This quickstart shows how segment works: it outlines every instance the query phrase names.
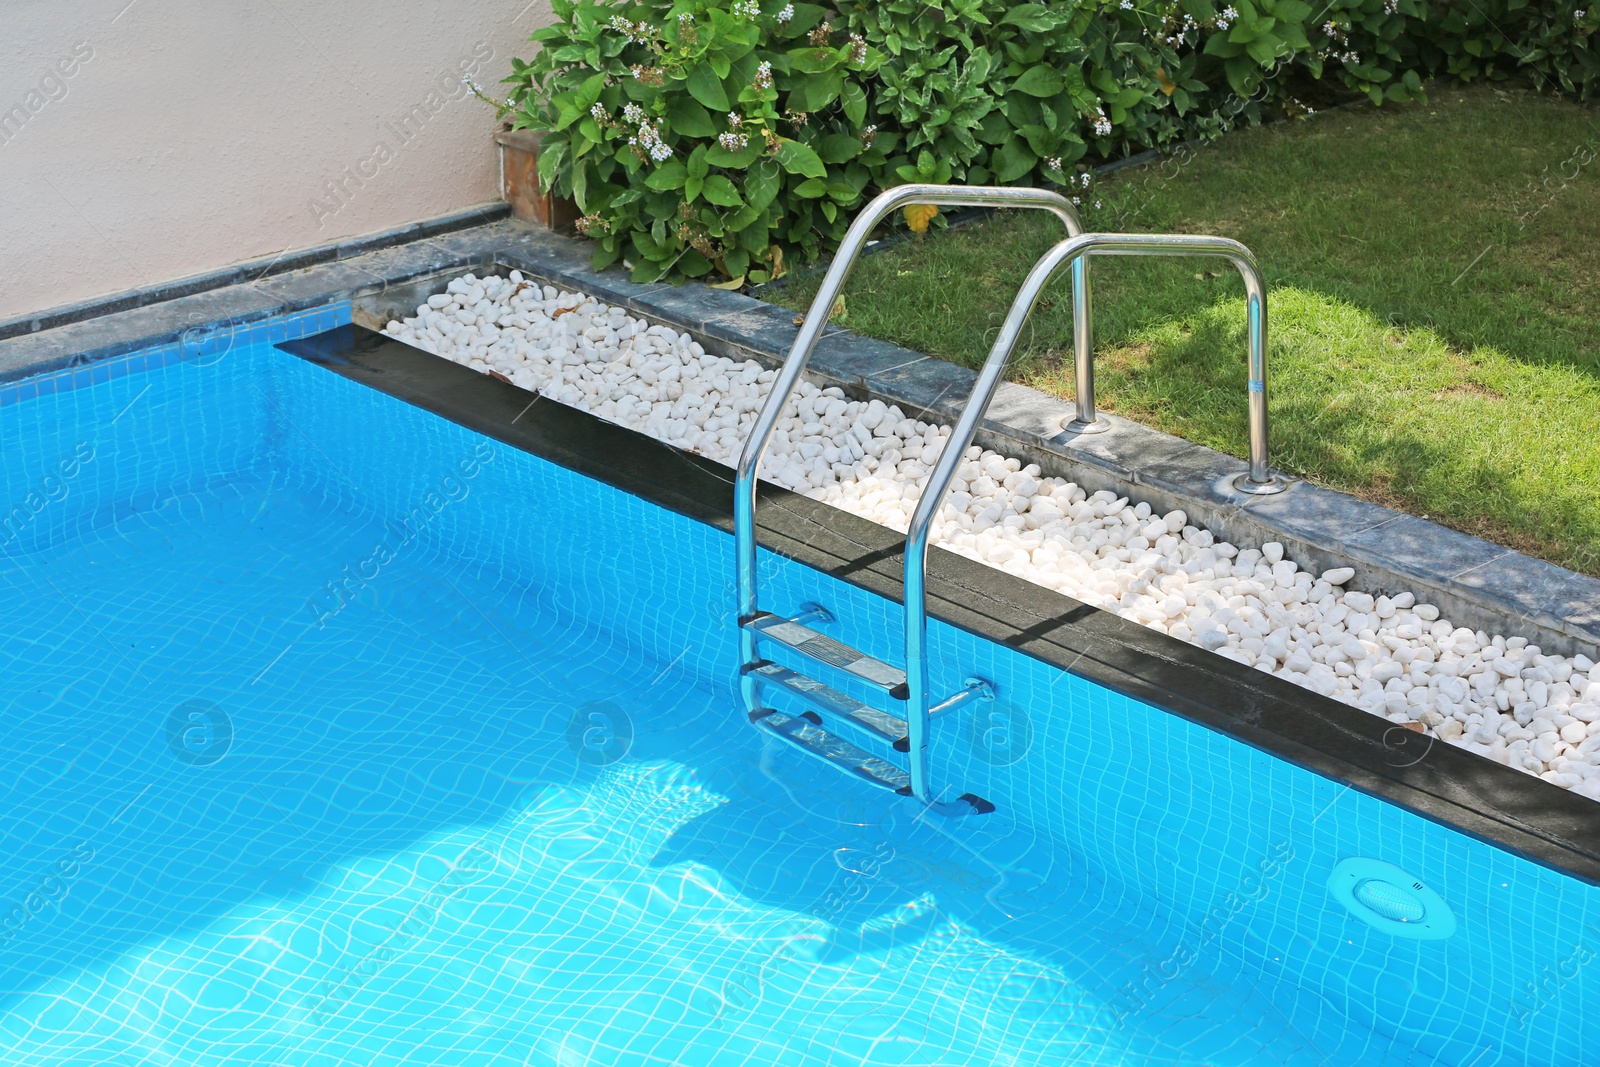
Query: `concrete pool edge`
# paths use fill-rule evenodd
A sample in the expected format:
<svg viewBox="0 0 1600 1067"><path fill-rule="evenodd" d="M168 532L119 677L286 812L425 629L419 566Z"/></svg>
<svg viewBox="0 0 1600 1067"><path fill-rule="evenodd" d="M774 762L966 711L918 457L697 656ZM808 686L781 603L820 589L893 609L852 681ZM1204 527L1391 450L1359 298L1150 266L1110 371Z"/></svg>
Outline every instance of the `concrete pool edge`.
<svg viewBox="0 0 1600 1067"><path fill-rule="evenodd" d="M978 636L1073 673L1571 877L1600 885L1600 828L1588 799L1391 723L989 567L940 550L930 557L930 605L935 616ZM312 338L279 344L314 363L474 430L726 532L731 526L730 475L723 466L573 408L534 400L518 388L357 327L344 327ZM768 548L890 600L899 601L901 536L866 520L776 487L763 485L762 542Z"/></svg>
<svg viewBox="0 0 1600 1067"><path fill-rule="evenodd" d="M409 244L455 231L480 226L506 217L511 209L505 202L488 202L404 225L339 239L332 242L245 261L212 270L130 290L109 293L72 303L19 314L0 320L0 340L37 333L130 310L152 306L233 286L257 282L319 265L329 265L399 245Z"/></svg>

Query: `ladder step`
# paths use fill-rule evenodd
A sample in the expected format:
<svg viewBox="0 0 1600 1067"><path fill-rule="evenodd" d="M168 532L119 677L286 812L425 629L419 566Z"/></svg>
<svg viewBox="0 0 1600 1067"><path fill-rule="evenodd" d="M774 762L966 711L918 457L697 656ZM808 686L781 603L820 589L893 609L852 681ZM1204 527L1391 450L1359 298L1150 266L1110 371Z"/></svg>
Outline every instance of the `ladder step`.
<svg viewBox="0 0 1600 1067"><path fill-rule="evenodd" d="M910 696L904 671L785 617L766 612L758 612L741 621L741 625L759 637L777 641L817 661L840 669L887 692L893 699L904 700Z"/></svg>
<svg viewBox="0 0 1600 1067"><path fill-rule="evenodd" d="M909 794L911 777L903 769L878 758L803 717L762 708L752 715L752 721L758 726L836 768L862 780L904 795Z"/></svg>
<svg viewBox="0 0 1600 1067"><path fill-rule="evenodd" d="M907 725L905 720L865 704L823 683L770 661L763 660L745 666L744 672L761 682L774 685L824 713L844 720L891 744L898 751L907 751Z"/></svg>

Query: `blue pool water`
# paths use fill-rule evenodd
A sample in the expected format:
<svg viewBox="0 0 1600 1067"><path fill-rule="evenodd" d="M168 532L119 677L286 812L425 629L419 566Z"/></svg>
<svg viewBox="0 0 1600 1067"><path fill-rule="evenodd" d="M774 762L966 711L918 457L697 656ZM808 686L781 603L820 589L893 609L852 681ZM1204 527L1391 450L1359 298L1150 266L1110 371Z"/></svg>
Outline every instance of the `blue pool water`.
<svg viewBox="0 0 1600 1067"><path fill-rule="evenodd" d="M736 708L730 538L279 353L266 341L348 320L337 308L195 353L158 349L1 394L0 662L5 698L0 776L0 1063L31 1064L853 1065L1580 1065L1600 1060L1600 893L1132 700L937 623L932 630L937 689L981 673L1002 697L982 718L938 723L934 771L997 802L995 815L951 824L763 741ZM1448 941L1396 940L1351 918L1325 888L1335 863L1357 855L1397 862L1441 892L1461 924ZM775 608L820 599L843 620L835 635L891 658L899 607L771 556L763 572Z"/></svg>

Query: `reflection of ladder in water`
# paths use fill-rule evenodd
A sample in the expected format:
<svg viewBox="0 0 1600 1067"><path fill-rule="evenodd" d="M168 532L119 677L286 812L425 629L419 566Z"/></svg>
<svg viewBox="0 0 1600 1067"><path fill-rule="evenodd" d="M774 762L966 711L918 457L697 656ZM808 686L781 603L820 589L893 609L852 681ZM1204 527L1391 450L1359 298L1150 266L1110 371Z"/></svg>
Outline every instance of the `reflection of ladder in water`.
<svg viewBox="0 0 1600 1067"><path fill-rule="evenodd" d="M1057 193L1035 189L906 185L881 193L853 221L747 440L738 464L735 502L736 574L741 660L741 694L753 723L813 756L869 782L909 795L943 814L986 814L994 805L968 792L951 800L930 781L928 749L932 722L971 702L993 698L993 687L984 679L968 678L964 687L936 704L930 703L925 577L928 537L934 517L1000 383L1007 360L1043 287L1064 263L1071 266L1078 416L1066 429L1087 434L1107 427L1094 408L1087 258L1091 255L1209 255L1227 257L1243 275L1247 291L1249 358L1250 470L1233 482L1240 493L1262 495L1282 491L1284 482L1272 475L1267 460L1265 339L1266 299L1250 252L1233 240L1192 235L1084 234L1070 202ZM905 669L897 668L815 630L833 619L824 609L810 604L790 618L757 608L756 483L762 457L853 265L875 226L893 210L913 204L1039 208L1053 212L1070 234L1036 263L1015 299L969 399L926 484L909 526L904 557ZM883 707L871 705L761 655L763 648L833 671L870 691ZM797 713L772 708L765 697L782 693Z"/></svg>

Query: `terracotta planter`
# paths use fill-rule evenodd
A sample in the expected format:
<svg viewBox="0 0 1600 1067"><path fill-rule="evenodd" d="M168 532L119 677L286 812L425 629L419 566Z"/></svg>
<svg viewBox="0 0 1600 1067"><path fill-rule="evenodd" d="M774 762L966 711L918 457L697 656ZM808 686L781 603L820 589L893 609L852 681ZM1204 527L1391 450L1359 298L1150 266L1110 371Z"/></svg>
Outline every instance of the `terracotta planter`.
<svg viewBox="0 0 1600 1067"><path fill-rule="evenodd" d="M496 133L495 138L500 150L502 177L502 197L510 204L515 217L542 225L556 232L571 233L580 214L574 202L566 198L540 193L537 171L537 153L540 135L530 130L504 130Z"/></svg>

